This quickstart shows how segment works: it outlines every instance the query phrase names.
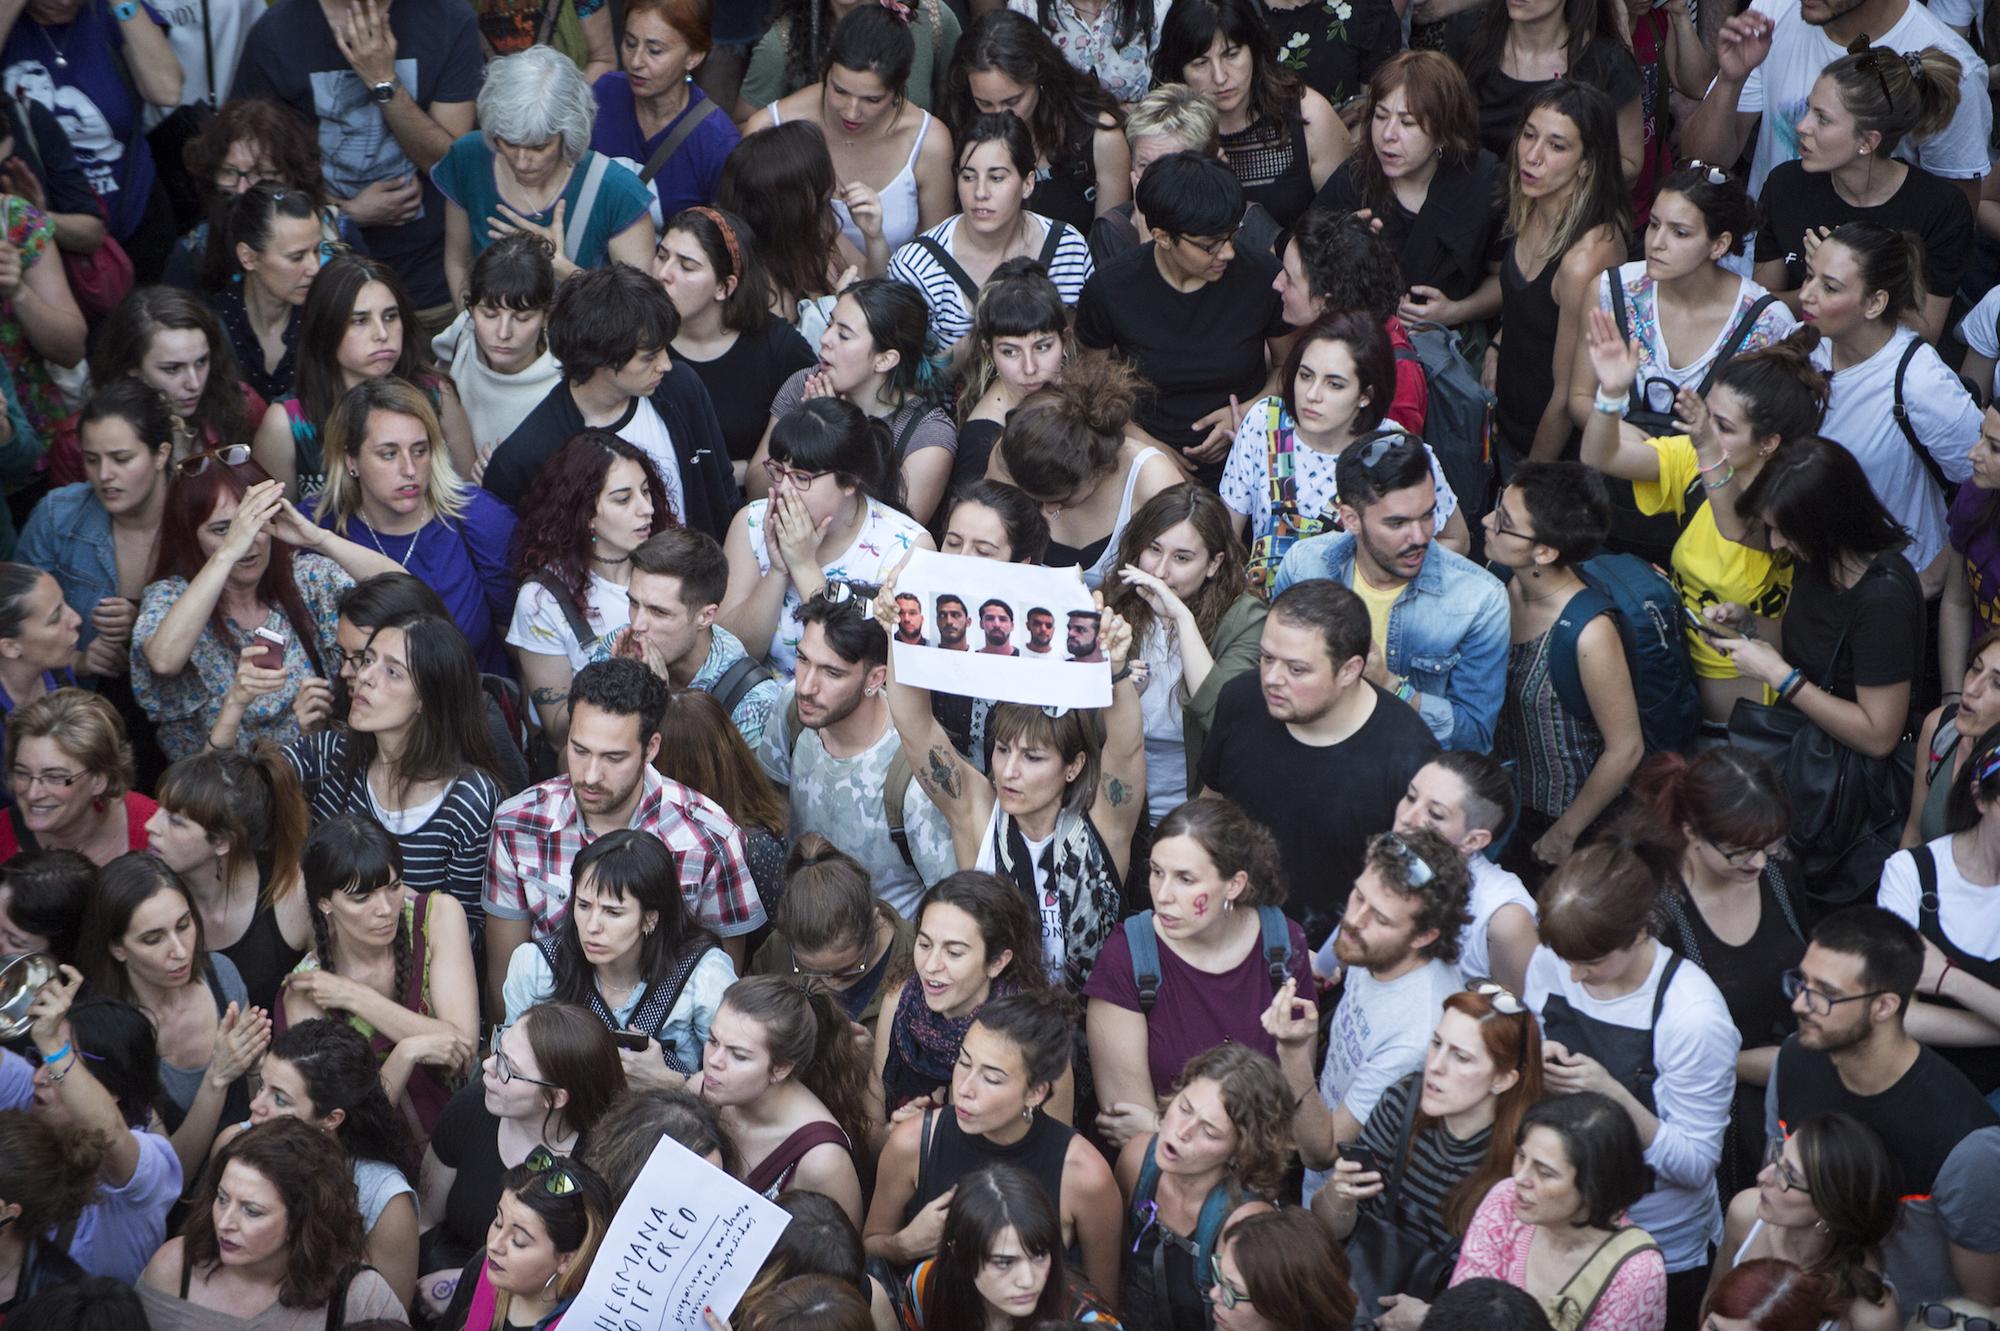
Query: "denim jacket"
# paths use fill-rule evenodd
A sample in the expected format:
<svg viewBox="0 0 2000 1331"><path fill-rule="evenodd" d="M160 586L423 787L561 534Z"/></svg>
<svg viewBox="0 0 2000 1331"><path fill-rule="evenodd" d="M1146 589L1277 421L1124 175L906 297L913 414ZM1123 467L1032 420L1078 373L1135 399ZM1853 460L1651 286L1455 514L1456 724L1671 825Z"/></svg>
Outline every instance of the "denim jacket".
<svg viewBox="0 0 2000 1331"><path fill-rule="evenodd" d="M1390 608L1385 660L1390 673L1407 678L1420 695L1419 712L1443 747L1484 752L1490 750L1505 690L1510 632L1510 611L1505 588L1496 578L1466 558L1433 541L1418 573ZM1325 577L1352 586L1356 539L1349 533L1329 533L1301 540L1285 555L1274 580L1273 599L1293 583Z"/></svg>
<svg viewBox="0 0 2000 1331"><path fill-rule="evenodd" d="M47 570L56 580L67 603L83 619L78 648L88 647L96 633L91 616L99 600L119 593L111 519L89 483L79 482L52 489L38 502L27 522L13 556L19 562Z"/></svg>

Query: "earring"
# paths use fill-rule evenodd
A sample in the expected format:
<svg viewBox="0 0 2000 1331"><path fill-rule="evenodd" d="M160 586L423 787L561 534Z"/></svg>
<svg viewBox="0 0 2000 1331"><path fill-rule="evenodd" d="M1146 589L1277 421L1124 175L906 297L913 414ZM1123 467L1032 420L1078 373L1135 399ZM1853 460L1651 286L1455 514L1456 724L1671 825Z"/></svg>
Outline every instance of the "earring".
<svg viewBox="0 0 2000 1331"><path fill-rule="evenodd" d="M1032 1104L1024 1106L1023 1120L1032 1123L1033 1120L1034 1106Z"/></svg>
<svg viewBox="0 0 2000 1331"><path fill-rule="evenodd" d="M553 1285L562 1272L558 1269L553 1271L543 1286L542 1293L545 1297L549 1292Z"/></svg>

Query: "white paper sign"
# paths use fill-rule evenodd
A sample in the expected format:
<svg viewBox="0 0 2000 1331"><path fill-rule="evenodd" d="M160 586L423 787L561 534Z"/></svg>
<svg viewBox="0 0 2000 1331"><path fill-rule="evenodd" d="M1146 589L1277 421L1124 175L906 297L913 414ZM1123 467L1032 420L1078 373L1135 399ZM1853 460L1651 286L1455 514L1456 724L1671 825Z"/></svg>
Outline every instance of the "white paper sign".
<svg viewBox="0 0 2000 1331"><path fill-rule="evenodd" d="M789 1214L671 1139L663 1137L616 1213L581 1292L562 1319L566 1331L702 1331L705 1305L725 1324L787 1224Z"/></svg>
<svg viewBox="0 0 2000 1331"><path fill-rule="evenodd" d="M1097 708L1111 704L1110 670L1101 651L1101 617L1076 568L1056 569L920 550L915 550L896 580L897 625L890 638L898 681L934 691L1032 705Z"/></svg>

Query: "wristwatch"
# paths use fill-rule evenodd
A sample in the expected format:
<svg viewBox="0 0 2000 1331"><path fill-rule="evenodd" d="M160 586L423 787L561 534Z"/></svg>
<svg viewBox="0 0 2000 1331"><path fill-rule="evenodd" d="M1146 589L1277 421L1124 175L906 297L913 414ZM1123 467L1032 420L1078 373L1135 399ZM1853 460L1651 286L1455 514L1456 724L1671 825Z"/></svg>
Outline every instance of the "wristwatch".
<svg viewBox="0 0 2000 1331"><path fill-rule="evenodd" d="M370 86L369 93L371 100L378 105L382 105L392 101L399 85L396 78L392 77L387 80Z"/></svg>

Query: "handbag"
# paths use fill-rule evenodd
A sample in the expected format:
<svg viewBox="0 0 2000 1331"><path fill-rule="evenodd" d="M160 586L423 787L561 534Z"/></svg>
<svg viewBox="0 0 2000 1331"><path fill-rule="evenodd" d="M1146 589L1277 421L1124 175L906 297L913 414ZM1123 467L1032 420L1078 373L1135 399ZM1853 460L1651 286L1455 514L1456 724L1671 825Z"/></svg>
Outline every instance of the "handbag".
<svg viewBox="0 0 2000 1331"><path fill-rule="evenodd" d="M130 258L116 239L108 231L96 252L88 254L58 251L71 292L87 321L93 325L107 317L135 287L135 272ZM37 170L41 169L41 153L26 106L17 98L12 98L16 121L21 127ZM101 219L106 216L101 199L95 203Z"/></svg>
<svg viewBox="0 0 2000 1331"><path fill-rule="evenodd" d="M1420 1077L1410 1081L1397 1137L1398 1146L1378 1208L1360 1210L1347 1242L1351 1284L1358 1298L1354 1326L1358 1330L1373 1327L1384 1296L1406 1294L1429 1303L1446 1289L1459 1255L1456 1241L1441 1251L1428 1237L1402 1225L1399 1220L1402 1186L1421 1089Z"/></svg>
<svg viewBox="0 0 2000 1331"><path fill-rule="evenodd" d="M1823 912L1861 899L1875 892L1884 862L1899 846L1912 779L1897 757L1873 758L1838 741L1796 707L1737 700L1728 722L1729 743L1757 754L1775 768L1789 794L1794 817L1786 841L1803 874L1807 899ZM1822 689L1828 688L1852 623L1843 629L1823 670L1811 679ZM1878 561L1861 575L1864 581L1882 571Z"/></svg>

